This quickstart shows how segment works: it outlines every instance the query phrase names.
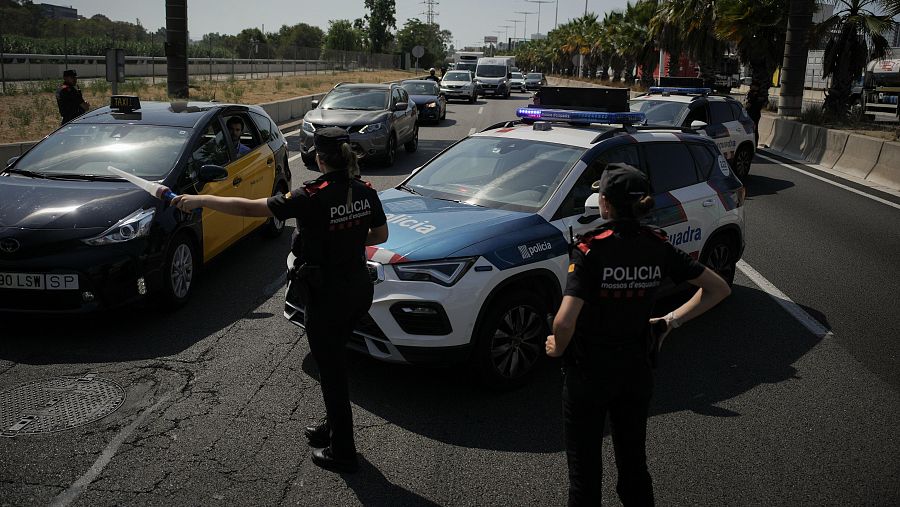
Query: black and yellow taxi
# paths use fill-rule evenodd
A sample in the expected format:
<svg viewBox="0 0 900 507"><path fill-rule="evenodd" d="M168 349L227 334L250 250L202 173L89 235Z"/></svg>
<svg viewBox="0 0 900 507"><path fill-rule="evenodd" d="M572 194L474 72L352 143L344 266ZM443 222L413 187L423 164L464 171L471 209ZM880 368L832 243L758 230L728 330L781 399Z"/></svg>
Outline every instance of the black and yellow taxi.
<svg viewBox="0 0 900 507"><path fill-rule="evenodd" d="M0 311L27 312L86 312L120 305L151 295L173 308L187 301L194 288L199 268L241 238L260 228L269 237L282 233L285 223L274 219L236 217L208 210L183 213L108 170L110 166L171 188L174 192L259 198L290 190L287 141L270 117L258 106L197 102L142 102L136 97L113 96L110 105L91 112L57 129L19 158L10 159L0 174Z"/></svg>

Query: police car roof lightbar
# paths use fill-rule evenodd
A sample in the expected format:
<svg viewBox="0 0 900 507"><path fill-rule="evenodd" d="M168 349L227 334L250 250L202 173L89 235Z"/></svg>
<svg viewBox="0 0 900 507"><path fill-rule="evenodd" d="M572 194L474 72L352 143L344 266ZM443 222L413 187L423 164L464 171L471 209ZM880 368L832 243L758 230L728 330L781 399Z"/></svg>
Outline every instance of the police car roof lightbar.
<svg viewBox="0 0 900 507"><path fill-rule="evenodd" d="M711 93L711 88L700 88L678 87L649 87L649 93L676 94L696 94L707 95Z"/></svg>
<svg viewBox="0 0 900 507"><path fill-rule="evenodd" d="M582 111L559 109L550 109L523 107L517 109L516 113L517 117L535 120L556 121L577 122L607 124L630 124L641 123L645 121L645 117L644 113L638 112L610 112Z"/></svg>

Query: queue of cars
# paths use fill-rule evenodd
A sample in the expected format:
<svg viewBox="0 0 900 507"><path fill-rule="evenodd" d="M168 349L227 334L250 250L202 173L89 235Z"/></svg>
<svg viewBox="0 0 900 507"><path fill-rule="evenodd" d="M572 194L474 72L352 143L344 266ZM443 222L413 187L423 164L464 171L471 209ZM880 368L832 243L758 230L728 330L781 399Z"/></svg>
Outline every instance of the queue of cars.
<svg viewBox="0 0 900 507"><path fill-rule="evenodd" d="M458 141L418 168L397 187L380 192L390 231L388 242L366 250L376 297L349 347L379 359L399 363L449 363L471 360L486 382L501 389L525 383L539 362L548 330L545 317L558 306L565 283L568 249L573 237L601 224L597 195L592 189L608 162L625 162L649 174L657 206L648 220L667 231L671 242L731 281L744 248L743 188L739 156L747 128L742 110L701 90L655 89L629 102L627 90L544 87L539 106L519 107L514 120L502 122ZM0 173L0 311L78 312L96 310L154 295L171 307L189 299L198 268L256 228L274 237L285 228L281 221L233 217L207 210L186 215L113 175L106 167L113 166L184 193L263 197L291 188L286 139L260 107L209 103L143 103L133 97L85 115L54 132ZM313 156L312 137L318 127L346 127L359 157L392 157L399 144L416 151L420 119L440 120L446 113L446 85L460 83L462 93L477 93L470 71L451 71L465 74L441 83L413 80L398 84L339 84L305 116L300 131L302 158ZM740 127L699 121L701 107L712 121L714 104L724 104ZM302 326L303 308L285 304L285 317ZM230 133L237 119L241 125L238 137Z"/></svg>

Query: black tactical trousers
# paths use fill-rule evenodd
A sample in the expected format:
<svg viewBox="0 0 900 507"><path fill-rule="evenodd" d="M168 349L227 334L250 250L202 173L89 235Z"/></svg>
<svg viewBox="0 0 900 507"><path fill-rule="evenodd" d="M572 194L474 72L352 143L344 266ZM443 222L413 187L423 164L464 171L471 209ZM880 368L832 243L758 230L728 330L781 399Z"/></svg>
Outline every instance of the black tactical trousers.
<svg viewBox="0 0 900 507"><path fill-rule="evenodd" d="M565 369L563 396L563 411L569 480L569 506L600 506L602 494L602 443L606 416L609 415L618 475L617 493L624 506L653 506L654 502L651 477L647 469L645 444L649 402L652 392L652 373L645 353L640 346L639 350L609 350L591 364L590 368L569 367Z"/></svg>
<svg viewBox="0 0 900 507"><path fill-rule="evenodd" d="M338 270L324 270L321 287L310 287L309 302L306 307L305 320L306 333L312 355L317 362L328 424L330 430L332 454L338 458L353 458L356 454L353 432L353 424L349 396L345 347L352 334L354 327L368 310L373 299L373 287L368 278L368 273L364 267L348 271Z"/></svg>

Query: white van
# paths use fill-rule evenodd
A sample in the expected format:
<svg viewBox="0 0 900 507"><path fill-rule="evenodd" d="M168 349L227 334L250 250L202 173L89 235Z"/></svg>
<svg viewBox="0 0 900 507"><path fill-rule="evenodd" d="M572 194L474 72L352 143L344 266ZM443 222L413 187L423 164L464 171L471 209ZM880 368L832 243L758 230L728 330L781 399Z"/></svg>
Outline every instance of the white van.
<svg viewBox="0 0 900 507"><path fill-rule="evenodd" d="M501 57L495 58L479 58L475 72L475 80L480 86L482 95L486 95L501 96L507 99L510 95L510 84L511 72L509 59Z"/></svg>

